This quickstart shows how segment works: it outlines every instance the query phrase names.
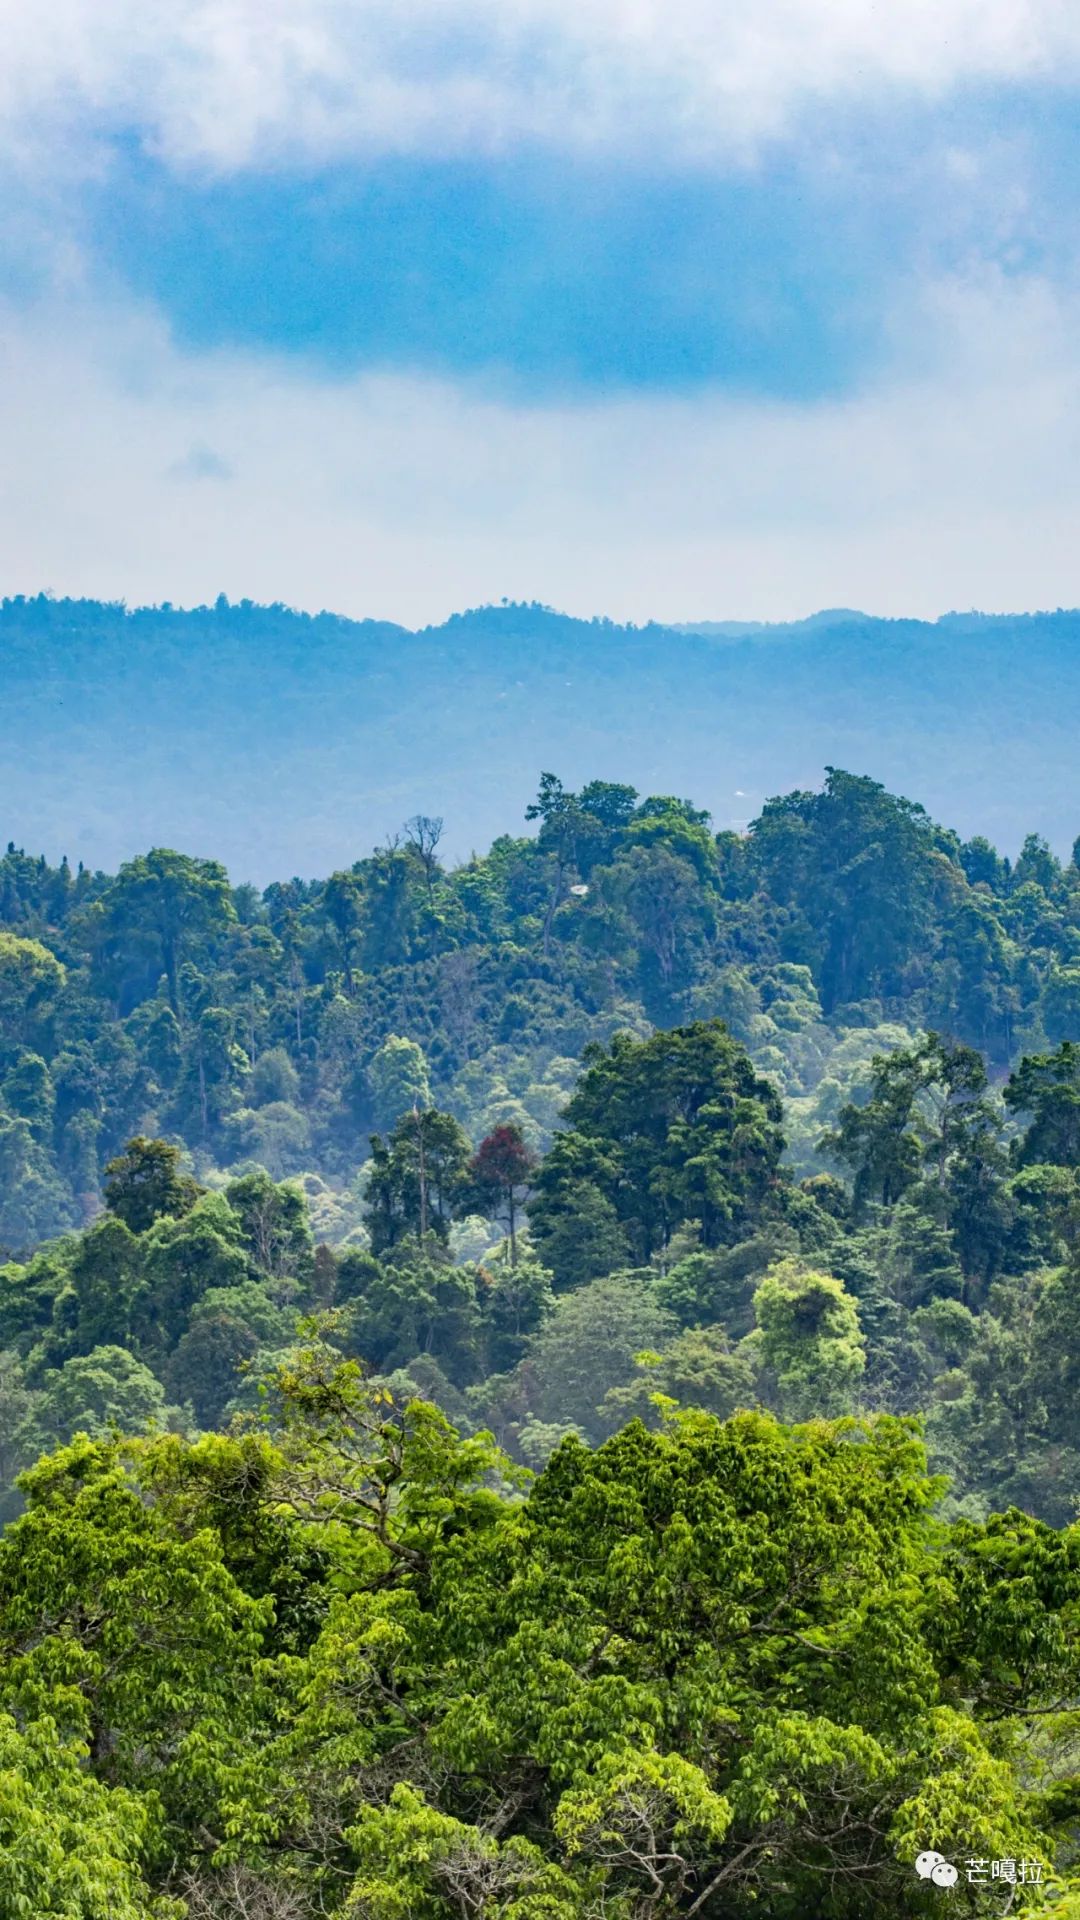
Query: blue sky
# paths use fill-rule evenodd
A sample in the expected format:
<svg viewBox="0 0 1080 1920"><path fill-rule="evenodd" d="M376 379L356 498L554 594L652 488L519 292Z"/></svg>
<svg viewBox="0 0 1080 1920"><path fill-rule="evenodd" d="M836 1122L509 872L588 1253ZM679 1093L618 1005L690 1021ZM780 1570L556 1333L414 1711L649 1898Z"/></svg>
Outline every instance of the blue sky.
<svg viewBox="0 0 1080 1920"><path fill-rule="evenodd" d="M1080 458L1076 324L1080 19L1050 0L759 0L754 9L707 0L211 0L13 0L0 96L0 296L3 312L0 587L191 601L219 591L419 621L504 593L633 618L784 617L836 602L890 612L1073 603Z"/></svg>
<svg viewBox="0 0 1080 1920"><path fill-rule="evenodd" d="M178 339L196 350L226 345L278 351L340 376L355 367L389 367L492 382L509 395L541 398L720 386L737 391L810 397L844 389L879 348L882 296L896 279L865 209L786 154L733 176L629 167L534 153L491 161L394 157L291 175L261 173L181 182L140 154L126 155L90 208L93 255L100 271L165 311Z"/></svg>

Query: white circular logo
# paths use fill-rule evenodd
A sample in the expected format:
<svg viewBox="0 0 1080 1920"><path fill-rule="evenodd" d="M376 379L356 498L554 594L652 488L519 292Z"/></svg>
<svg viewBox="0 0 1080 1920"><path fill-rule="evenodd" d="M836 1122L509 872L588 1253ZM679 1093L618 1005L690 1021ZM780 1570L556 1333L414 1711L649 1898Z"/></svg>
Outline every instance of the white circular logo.
<svg viewBox="0 0 1080 1920"><path fill-rule="evenodd" d="M938 1886L950 1888L956 1884L958 1877L958 1870L951 1862L940 1860L932 1869L930 1877L933 1883Z"/></svg>
<svg viewBox="0 0 1080 1920"><path fill-rule="evenodd" d="M943 1862L943 1855L933 1850L925 1850L918 1855L915 1862L915 1870L919 1877L926 1879L931 1877L935 1867Z"/></svg>

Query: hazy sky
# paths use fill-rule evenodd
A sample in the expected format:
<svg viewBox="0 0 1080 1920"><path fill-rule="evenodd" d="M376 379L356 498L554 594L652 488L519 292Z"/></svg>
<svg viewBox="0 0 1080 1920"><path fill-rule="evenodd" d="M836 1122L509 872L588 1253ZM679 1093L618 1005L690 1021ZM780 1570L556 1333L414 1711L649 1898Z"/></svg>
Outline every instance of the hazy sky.
<svg viewBox="0 0 1080 1920"><path fill-rule="evenodd" d="M504 595L637 620L790 616L835 603L928 615L951 607L1034 608L1079 602L1080 342L1077 331L1080 9L1066 0L378 0L0 0L5 63L0 71L0 589L193 602L226 593L418 622Z"/></svg>

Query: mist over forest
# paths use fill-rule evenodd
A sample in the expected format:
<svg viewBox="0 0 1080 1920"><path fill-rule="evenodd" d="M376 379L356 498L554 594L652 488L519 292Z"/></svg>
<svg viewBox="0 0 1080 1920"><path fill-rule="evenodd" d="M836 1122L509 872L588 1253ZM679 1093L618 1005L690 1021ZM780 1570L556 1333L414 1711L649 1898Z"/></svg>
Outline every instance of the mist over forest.
<svg viewBox="0 0 1080 1920"><path fill-rule="evenodd" d="M578 620L535 605L486 606L423 630L242 602L184 611L43 598L6 600L0 609L4 696L0 709L0 802L9 838L50 857L107 869L156 843L223 860L236 882L317 876L349 863L418 811L444 817L446 853L460 860L521 820L539 766L558 766L570 786L599 777L632 782L642 793L690 792L719 828L745 828L771 794L817 784L829 764L872 775L894 791L911 793L966 838L982 832L1011 857L1033 831L1066 856L1079 824L1069 806L1074 762L1073 716L1080 701L1080 614L949 615L934 623L837 613L764 629L719 622L702 631Z"/></svg>

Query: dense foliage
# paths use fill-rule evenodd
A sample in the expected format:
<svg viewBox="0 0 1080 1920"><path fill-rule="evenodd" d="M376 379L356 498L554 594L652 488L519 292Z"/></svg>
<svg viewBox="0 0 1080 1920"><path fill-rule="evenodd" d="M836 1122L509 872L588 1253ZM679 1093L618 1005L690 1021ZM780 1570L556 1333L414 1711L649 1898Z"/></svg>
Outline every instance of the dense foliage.
<svg viewBox="0 0 1080 1920"><path fill-rule="evenodd" d="M1066 1902L1075 1841L1080 1571L1080 874L1033 839L1013 866L866 780L831 772L823 791L771 802L746 836L718 835L691 804L596 782L573 794L545 774L532 813L538 831L446 872L433 820L325 882L234 889L215 863L156 849L111 876L71 873L9 850L0 882L0 1519L0 1920L38 1911L66 1920L456 1920L638 1920L684 1915L840 1920L936 1911L941 1892L913 1874L920 1849L1039 1868L1017 1898ZM1003 1911L978 1876L949 1895L958 1912Z"/></svg>
<svg viewBox="0 0 1080 1920"><path fill-rule="evenodd" d="M48 1913L60 1920L316 1920L494 1920L661 1920L661 1916L844 1920L938 1912L941 1893L913 1870L925 1847L980 1864L1022 1862L1023 1887L962 1880L950 1910L986 1916L1048 1897L1063 1917L1074 1821L1080 1534L1056 1534L1016 1511L986 1525L935 1523L918 1441L896 1420L784 1428L763 1414L669 1416L654 1434L635 1421L594 1452L568 1439L523 1501L510 1466L484 1436L463 1441L421 1401L399 1410L323 1349L301 1354L272 1380L273 1426L200 1439L76 1440L26 1476L27 1509L0 1545L0 1914Z"/></svg>
<svg viewBox="0 0 1080 1920"><path fill-rule="evenodd" d="M395 841L326 880L232 887L216 862L160 850L128 861L115 876L58 868L11 848L0 862L0 1243L16 1254L91 1213L107 1162L136 1131L185 1142L200 1173L258 1162L274 1175L319 1174L320 1238L342 1239L361 1217L349 1189L374 1131L383 1136L414 1103L452 1112L476 1143L502 1123L518 1124L532 1148L547 1146L587 1044L719 1015L788 1102L784 1125L799 1168L812 1171L816 1142L873 1054L920 1030L940 1031L981 1051L995 1079L1020 1060L1076 1038L1080 1019L1080 874L1033 836L1012 865L980 839L965 844L868 780L832 772L823 790L770 802L745 836L712 833L705 815L683 800L639 797L628 787L594 781L575 795L545 774L533 813L539 829L446 872L438 860L441 822L416 817Z"/></svg>

